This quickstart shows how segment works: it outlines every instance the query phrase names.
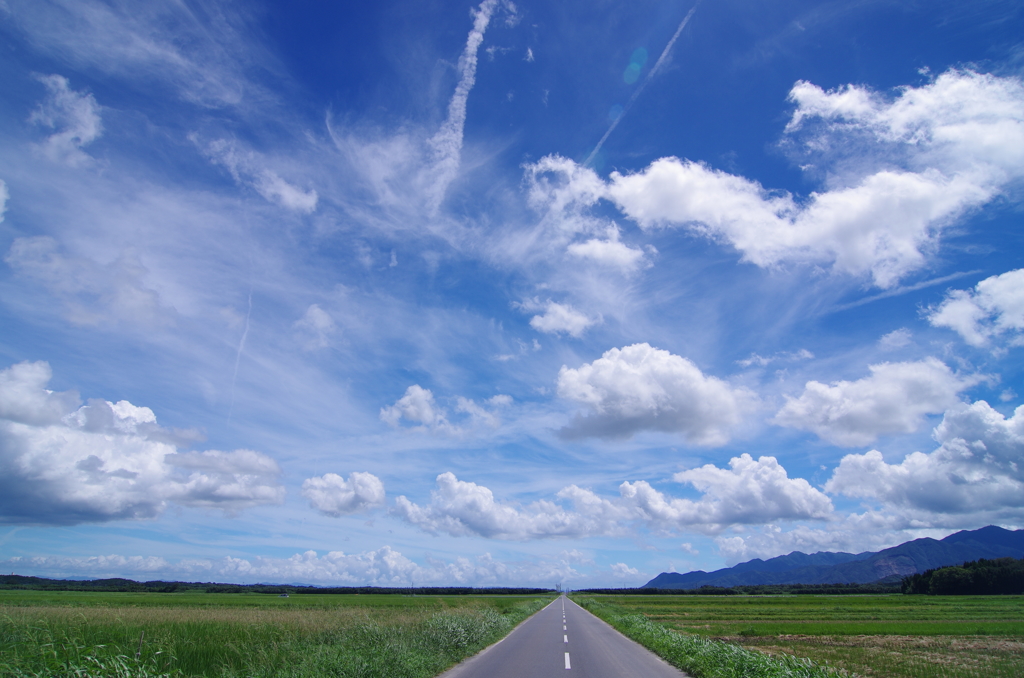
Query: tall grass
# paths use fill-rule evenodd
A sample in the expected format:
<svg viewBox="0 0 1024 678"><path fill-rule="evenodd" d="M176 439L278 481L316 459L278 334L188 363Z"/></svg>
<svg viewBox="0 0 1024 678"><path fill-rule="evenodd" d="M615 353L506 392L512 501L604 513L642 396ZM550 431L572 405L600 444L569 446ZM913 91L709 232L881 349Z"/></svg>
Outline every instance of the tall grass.
<svg viewBox="0 0 1024 678"><path fill-rule="evenodd" d="M24 678L116 678L269 677L302 678L327 675L342 678L429 678L507 634L514 626L548 602L543 599L483 599L467 597L450 606L450 601L419 601L382 608L369 605L280 609L161 607L122 608L106 606L65 608L57 606L4 608L5 616L0 618L0 675Z"/></svg>

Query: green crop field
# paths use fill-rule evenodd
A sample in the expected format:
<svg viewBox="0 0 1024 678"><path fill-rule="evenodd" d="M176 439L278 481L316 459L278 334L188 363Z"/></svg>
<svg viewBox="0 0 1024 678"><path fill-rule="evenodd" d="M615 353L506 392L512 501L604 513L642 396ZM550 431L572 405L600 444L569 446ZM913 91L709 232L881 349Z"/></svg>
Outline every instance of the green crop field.
<svg viewBox="0 0 1024 678"><path fill-rule="evenodd" d="M539 596L292 595L192 593L123 593L0 591L0 676L87 676L91 678L169 676L253 676L423 677L429 678L505 635L516 624L552 599Z"/></svg>
<svg viewBox="0 0 1024 678"><path fill-rule="evenodd" d="M793 596L626 596L578 594L572 598L613 623L641 614L666 628L685 634L723 641L774 656L785 655L807 658L820 665L835 667L857 675L896 678L1017 678L1024 675L1024 596L905 596L901 595Z"/></svg>

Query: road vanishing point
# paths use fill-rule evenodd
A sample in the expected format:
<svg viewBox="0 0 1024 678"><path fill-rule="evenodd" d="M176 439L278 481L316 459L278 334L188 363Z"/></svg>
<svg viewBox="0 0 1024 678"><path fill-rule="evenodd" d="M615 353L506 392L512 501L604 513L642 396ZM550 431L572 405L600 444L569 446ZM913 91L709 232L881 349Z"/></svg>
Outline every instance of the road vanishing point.
<svg viewBox="0 0 1024 678"><path fill-rule="evenodd" d="M687 674L672 666L645 648L626 637L563 595L522 623L502 640L444 673L440 678L685 678Z"/></svg>

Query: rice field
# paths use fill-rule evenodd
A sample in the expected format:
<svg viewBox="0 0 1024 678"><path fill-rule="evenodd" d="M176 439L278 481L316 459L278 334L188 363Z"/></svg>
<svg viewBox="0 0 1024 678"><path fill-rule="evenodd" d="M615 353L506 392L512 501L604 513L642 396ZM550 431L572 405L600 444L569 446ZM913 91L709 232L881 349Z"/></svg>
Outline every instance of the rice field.
<svg viewBox="0 0 1024 678"><path fill-rule="evenodd" d="M744 648L770 658L803 658L820 667L833 668L847 675L893 678L1018 678L1024 675L1024 596L909 596L895 595L809 596L616 596L582 595L572 596L600 616L620 624L638 615L682 637L699 638ZM713 674L689 669L696 678L710 678Z"/></svg>
<svg viewBox="0 0 1024 678"><path fill-rule="evenodd" d="M306 595L286 597L262 594L183 594L0 591L0 675L32 677L85 676L92 678L198 677L335 676L342 678L429 678L505 635L519 622L550 601L551 597L491 596Z"/></svg>

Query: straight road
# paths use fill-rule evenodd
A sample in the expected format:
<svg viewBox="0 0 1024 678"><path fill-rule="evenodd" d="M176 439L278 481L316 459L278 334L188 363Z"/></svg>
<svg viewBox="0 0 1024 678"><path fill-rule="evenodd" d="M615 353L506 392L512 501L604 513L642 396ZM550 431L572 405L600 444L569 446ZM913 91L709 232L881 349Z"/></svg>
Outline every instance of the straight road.
<svg viewBox="0 0 1024 678"><path fill-rule="evenodd" d="M685 674L617 631L562 595L542 610L524 622L503 640L444 673L440 678L686 678Z"/></svg>

